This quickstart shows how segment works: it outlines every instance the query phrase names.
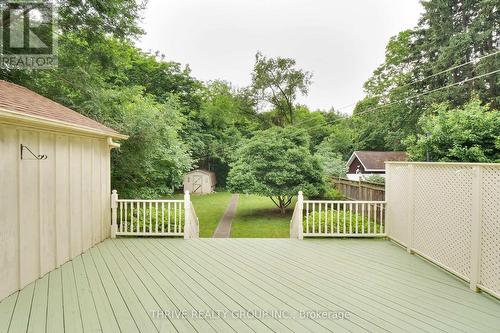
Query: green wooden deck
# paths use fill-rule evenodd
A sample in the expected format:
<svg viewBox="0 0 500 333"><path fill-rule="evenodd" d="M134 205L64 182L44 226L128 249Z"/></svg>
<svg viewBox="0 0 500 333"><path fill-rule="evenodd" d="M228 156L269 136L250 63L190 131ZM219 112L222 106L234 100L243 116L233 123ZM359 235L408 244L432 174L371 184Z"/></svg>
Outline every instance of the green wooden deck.
<svg viewBox="0 0 500 333"><path fill-rule="evenodd" d="M184 240L180 239L128 239L107 240L4 300L0 304L0 332L214 332L284 332L288 331L301 332L363 332L410 332L494 332L500 330L500 302L485 295L470 291L467 285L432 265L385 240L349 240L227 239ZM347 319L337 319L344 314ZM248 318L253 313L257 318Z"/></svg>

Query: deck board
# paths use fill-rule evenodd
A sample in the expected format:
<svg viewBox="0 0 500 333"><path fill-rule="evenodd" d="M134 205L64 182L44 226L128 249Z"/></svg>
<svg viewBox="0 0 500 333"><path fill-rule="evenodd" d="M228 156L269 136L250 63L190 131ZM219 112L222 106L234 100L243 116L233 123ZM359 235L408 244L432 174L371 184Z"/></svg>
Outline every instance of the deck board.
<svg viewBox="0 0 500 333"><path fill-rule="evenodd" d="M198 332L427 332L494 332L500 327L500 301L485 294L472 292L466 283L387 240L344 240L318 239L301 241L284 239L210 239L192 240L157 238L150 239L120 238L103 242L0 302L0 332ZM348 320L266 316L255 318L233 318L234 313L240 314L255 310L270 311L284 311L288 315L298 315L300 311L346 311L351 314ZM192 313L210 314L226 312L226 316L217 317L193 318ZM171 316L152 316L161 310L180 315L184 311L184 319Z"/></svg>
<svg viewBox="0 0 500 333"><path fill-rule="evenodd" d="M318 281L318 285L328 286L329 291L327 291L333 298L337 293L335 288L338 288L339 284L348 290L350 295L357 293L363 296L366 301L370 299L376 300L387 308L393 308L398 314L398 319L413 325L422 330L433 331L446 330L450 325L450 319L456 320L459 317L457 312L455 317L446 318L446 310L442 309L443 318L444 322L433 317L433 311L427 308L434 305L434 309L436 308L435 303L425 304L414 304L414 299L417 295L411 295L407 298L399 296L406 290L402 287L398 288L399 293L394 293L392 288L387 288L387 284L381 283L375 283L375 281L367 272L360 271L353 275L342 273L343 269L330 269L327 262L322 265L317 265L315 259L313 264L311 264L313 258L318 260L318 253L312 258L300 258L307 261L300 264L294 261L295 257L288 258L287 260L282 257L278 259L295 265L297 269L303 268L306 277L306 281ZM466 327L464 322L458 325L454 324L454 330L459 330ZM386 313L380 313L380 317L388 318ZM290 252L286 254L292 256L294 252ZM336 282L331 283L332 279Z"/></svg>
<svg viewBox="0 0 500 333"><path fill-rule="evenodd" d="M46 332L50 332L59 333L64 332L64 319L62 288L62 282L61 269L57 268L48 274L49 282L48 288L47 309L47 313Z"/></svg>
<svg viewBox="0 0 500 333"><path fill-rule="evenodd" d="M40 332L45 332L46 327L46 323L47 303L49 275L48 274L36 281L35 286L29 320L27 333L31 333Z"/></svg>

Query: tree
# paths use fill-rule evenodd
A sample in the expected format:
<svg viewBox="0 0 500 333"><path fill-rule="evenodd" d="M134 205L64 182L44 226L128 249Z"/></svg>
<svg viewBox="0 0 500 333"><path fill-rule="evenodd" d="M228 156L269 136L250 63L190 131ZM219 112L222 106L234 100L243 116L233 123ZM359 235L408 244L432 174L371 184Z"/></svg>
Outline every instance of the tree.
<svg viewBox="0 0 500 333"><path fill-rule="evenodd" d="M354 150L358 149L358 135L357 130L353 128L353 120L344 118L343 120L333 125L330 130L330 135L323 140L316 149L319 151L328 151L340 155L342 160L347 160L350 156Z"/></svg>
<svg viewBox="0 0 500 333"><path fill-rule="evenodd" d="M322 168L323 174L326 177L346 177L347 169L346 162L342 159L342 155L338 153L334 152L326 145L322 145L317 151L314 156L318 159Z"/></svg>
<svg viewBox="0 0 500 333"><path fill-rule="evenodd" d="M197 162L198 167L208 169L215 172L219 186L225 185L230 162L236 148L242 139L250 137L252 132L259 127L259 121L254 108L254 104L247 89L235 89L230 83L223 81L214 81L208 83L203 90L201 106L200 110L190 110L187 129L183 131L183 139L192 149L192 156Z"/></svg>
<svg viewBox="0 0 500 333"><path fill-rule="evenodd" d="M294 112L295 106L294 104L298 94L307 95L309 86L311 85L312 73L296 68L296 60L289 58L267 58L259 52L256 55L256 59L252 75L252 87L259 101L265 103L271 104L280 116L280 126L287 124L292 124L294 120Z"/></svg>
<svg viewBox="0 0 500 333"><path fill-rule="evenodd" d="M500 148L498 144L500 140L500 111L490 109L488 105L481 105L479 98L475 98L461 108L452 109L448 104L440 104L435 106L430 113L423 116L420 121L424 134L408 137L407 142L409 155L412 160L426 160L428 154L431 161L493 162L500 162Z"/></svg>
<svg viewBox="0 0 500 333"><path fill-rule="evenodd" d="M500 74L494 74L471 80L462 84L457 83L497 70L500 65L500 55L489 56L498 50L500 43L500 14L495 1L485 0L422 0L424 11L417 26L413 29L406 30L391 38L386 48L385 62L376 69L364 86L367 96L356 108L355 113L361 121L357 122L360 134L360 149L402 150L406 148L402 140L411 134L422 133L418 120L434 104L448 102L452 108L464 106L474 96L498 110L500 103Z"/></svg>
<svg viewBox="0 0 500 333"><path fill-rule="evenodd" d="M283 128L276 127L263 131L257 132L253 138L249 140L237 151L235 161L231 166L228 178L228 189L234 192L255 194L270 197L283 214L297 192L302 190L306 195L313 196L318 195L323 188L323 178L319 161L309 153L309 138L304 131L291 127Z"/></svg>
<svg viewBox="0 0 500 333"><path fill-rule="evenodd" d="M121 147L112 151L112 185L125 197L158 198L172 193L175 187L181 184L184 174L190 170L192 162L187 148L181 141L177 133L183 121L179 108L178 101L174 98L162 104L158 103L152 96L144 96L141 87L103 90L84 106L88 108L107 108L110 113L106 123L110 124L121 133L129 135L128 139L121 142Z"/></svg>

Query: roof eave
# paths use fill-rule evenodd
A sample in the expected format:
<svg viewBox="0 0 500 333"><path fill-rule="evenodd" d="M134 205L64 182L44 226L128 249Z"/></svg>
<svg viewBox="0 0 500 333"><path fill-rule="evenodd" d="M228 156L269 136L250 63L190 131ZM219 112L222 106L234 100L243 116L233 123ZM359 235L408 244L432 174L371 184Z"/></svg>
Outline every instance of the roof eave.
<svg viewBox="0 0 500 333"><path fill-rule="evenodd" d="M0 119L5 119L21 124L35 125L42 126L46 128L55 128L66 131L78 132L88 134L122 140L128 139L129 136L121 134L116 132L101 130L93 128L44 117L29 115L22 113L2 108L0 108Z"/></svg>
<svg viewBox="0 0 500 333"><path fill-rule="evenodd" d="M353 161L355 157L356 157L361 164L365 170L365 171L369 171L369 169L367 169L362 160L357 154L357 151L354 151L348 161L346 165L348 168Z"/></svg>

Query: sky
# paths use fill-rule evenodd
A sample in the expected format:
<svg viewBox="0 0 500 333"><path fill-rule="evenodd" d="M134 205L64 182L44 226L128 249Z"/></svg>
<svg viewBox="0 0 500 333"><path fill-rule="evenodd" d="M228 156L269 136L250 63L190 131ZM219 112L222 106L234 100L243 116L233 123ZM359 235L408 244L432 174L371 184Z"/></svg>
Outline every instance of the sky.
<svg viewBox="0 0 500 333"><path fill-rule="evenodd" d="M306 105L312 110L344 107L341 111L350 113L353 107L345 107L364 98L363 84L384 60L385 47L390 37L401 31L415 26L423 9L418 0L210 0L150 0L141 25L146 33L136 45L146 51L158 51L166 55L166 59L190 65L193 76L202 81L219 79L228 81L238 88L251 84L251 75L257 50L269 57L289 57L295 59L298 67L313 73L313 82L307 96L298 98L298 102Z"/></svg>

